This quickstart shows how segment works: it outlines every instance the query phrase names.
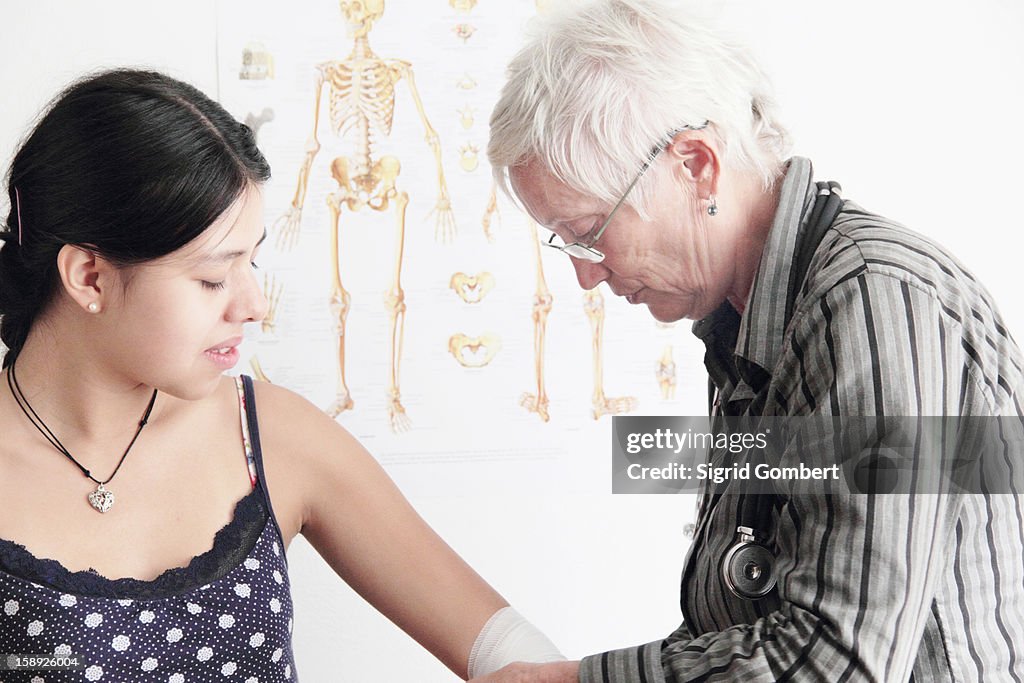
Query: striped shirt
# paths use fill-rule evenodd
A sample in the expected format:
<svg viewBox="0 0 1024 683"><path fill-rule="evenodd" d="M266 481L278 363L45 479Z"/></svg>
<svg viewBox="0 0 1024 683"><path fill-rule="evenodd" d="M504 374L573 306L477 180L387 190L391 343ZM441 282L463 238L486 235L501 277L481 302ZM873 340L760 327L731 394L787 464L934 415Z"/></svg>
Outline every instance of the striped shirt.
<svg viewBox="0 0 1024 683"><path fill-rule="evenodd" d="M664 640L583 658L580 682L653 683L665 681L1024 681L1024 496L1013 494L818 495L783 498L760 524L774 530L769 545L776 555L777 587L761 600L736 598L723 584L718 565L735 538L742 495L704 496L681 581L682 626ZM718 391L714 413L774 416L1004 416L1024 432L1022 356L985 289L953 256L929 240L848 201L818 247L788 323L785 310L797 244L816 193L809 160L794 157L782 182L780 202L743 317L726 305L693 327L708 346L707 364ZM1024 463L1008 461L1012 480L1019 482ZM714 345L725 339L730 363L722 363Z"/></svg>

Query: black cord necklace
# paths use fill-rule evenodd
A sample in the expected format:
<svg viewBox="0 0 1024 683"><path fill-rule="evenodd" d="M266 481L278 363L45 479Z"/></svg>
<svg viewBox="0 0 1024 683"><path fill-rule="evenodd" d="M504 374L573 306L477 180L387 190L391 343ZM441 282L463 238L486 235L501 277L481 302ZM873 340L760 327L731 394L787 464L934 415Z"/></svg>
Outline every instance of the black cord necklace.
<svg viewBox="0 0 1024 683"><path fill-rule="evenodd" d="M9 388L19 407L40 433L59 451L75 464L85 476L98 484L97 489L88 494L88 501L98 512L105 513L112 507L115 499L113 492L106 489L105 485L113 479L147 422L153 409L157 395L157 390L155 389L144 415L139 423L137 431L122 456L112 475L102 482L94 478L89 471L77 461L33 409L24 395L15 375L15 364L11 363L7 377Z"/></svg>

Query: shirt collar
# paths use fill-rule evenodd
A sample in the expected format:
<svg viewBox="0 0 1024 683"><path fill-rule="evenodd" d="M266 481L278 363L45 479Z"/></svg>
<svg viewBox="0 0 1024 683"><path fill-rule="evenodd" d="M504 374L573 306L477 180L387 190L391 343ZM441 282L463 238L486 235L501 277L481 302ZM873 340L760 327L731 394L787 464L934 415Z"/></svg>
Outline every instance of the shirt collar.
<svg viewBox="0 0 1024 683"><path fill-rule="evenodd" d="M748 298L745 313L739 318L735 341L736 367L743 381L756 388L769 376L781 352L786 324L786 305L801 226L810 218L809 209L817 195L810 160L794 156L789 162L780 190L779 202ZM693 333L707 343L708 334L712 329L719 328L729 320L735 325L735 312L728 316L720 309L693 324ZM732 307L726 301L723 306Z"/></svg>

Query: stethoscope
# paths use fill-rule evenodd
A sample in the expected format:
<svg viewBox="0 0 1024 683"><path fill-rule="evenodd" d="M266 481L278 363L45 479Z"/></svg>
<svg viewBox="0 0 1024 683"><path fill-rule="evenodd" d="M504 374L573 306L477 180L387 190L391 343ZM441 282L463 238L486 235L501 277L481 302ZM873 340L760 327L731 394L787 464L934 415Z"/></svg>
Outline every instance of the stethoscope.
<svg viewBox="0 0 1024 683"><path fill-rule="evenodd" d="M764 597L774 589L777 583L776 566L776 554L766 545L771 539L770 533L758 530L758 526L773 515L774 496L742 494L735 539L723 556L720 565L721 581L734 596L746 600L756 600ZM818 191L805 232L799 237L799 248L792 271L786 310L786 321L790 319L797 294L802 287L813 255L824 235L832 224L842 207L841 187L835 182L817 182ZM712 401L716 407L717 397Z"/></svg>
<svg viewBox="0 0 1024 683"><path fill-rule="evenodd" d="M764 597L775 588L777 581L776 570L776 556L768 547L769 535L750 525L765 519L764 514L769 511L762 510L763 500L772 497L762 494L760 495L745 495L741 504L740 520L733 543L726 551L721 562L721 580L734 596L747 600L756 600ZM745 513L752 508L756 510L749 517Z"/></svg>

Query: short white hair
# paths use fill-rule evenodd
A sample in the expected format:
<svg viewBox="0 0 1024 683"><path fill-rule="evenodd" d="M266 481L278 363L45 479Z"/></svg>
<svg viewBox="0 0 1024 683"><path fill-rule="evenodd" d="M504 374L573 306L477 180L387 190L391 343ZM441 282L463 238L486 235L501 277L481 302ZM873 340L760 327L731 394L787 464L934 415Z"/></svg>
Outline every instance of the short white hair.
<svg viewBox="0 0 1024 683"><path fill-rule="evenodd" d="M560 181L585 194L611 203L617 200L656 146L667 144L674 130L710 122L708 130L720 143L722 163L758 174L766 190L780 177L789 146L788 135L777 121L768 79L747 51L716 28L706 14L693 5L665 0L598 0L577 5L563 3L561 10L532 19L526 44L513 58L507 70L507 80L491 116L488 155L497 184L511 196L507 173L510 168L537 159ZM653 179L644 177L631 192L627 201L645 218L650 204Z"/></svg>

